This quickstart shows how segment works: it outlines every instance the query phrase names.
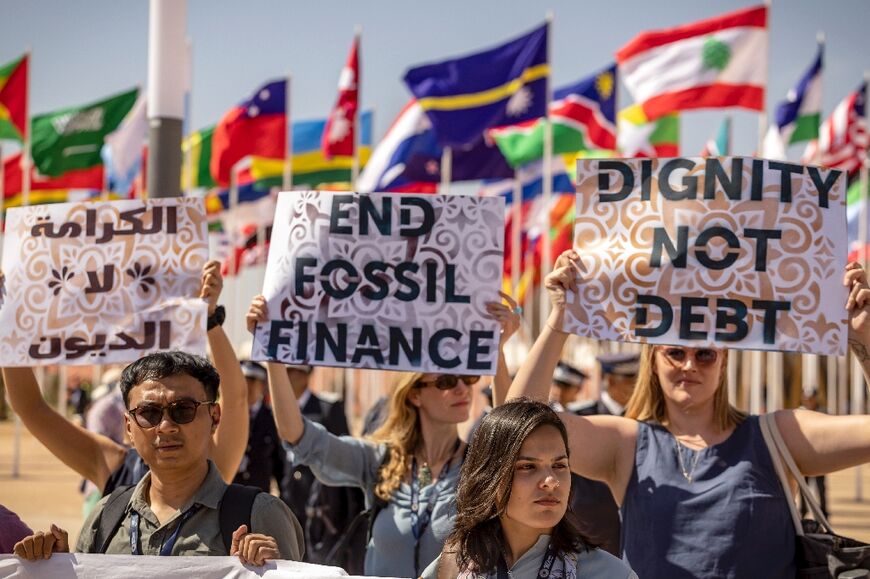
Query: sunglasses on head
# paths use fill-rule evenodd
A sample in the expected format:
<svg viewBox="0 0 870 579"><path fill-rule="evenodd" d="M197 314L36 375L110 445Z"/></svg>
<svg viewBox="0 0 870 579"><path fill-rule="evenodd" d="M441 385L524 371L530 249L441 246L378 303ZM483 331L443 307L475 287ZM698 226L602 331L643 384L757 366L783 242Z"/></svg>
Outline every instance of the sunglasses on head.
<svg viewBox="0 0 870 579"><path fill-rule="evenodd" d="M213 401L199 401L191 399L182 399L169 403L168 405L148 404L142 404L128 411L138 425L142 428L153 428L160 424L163 419L164 412L168 414L171 421L179 425L190 423L196 418L197 411L200 406L209 406L216 403Z"/></svg>
<svg viewBox="0 0 870 579"><path fill-rule="evenodd" d="M716 350L708 348L689 349L676 347L665 347L660 349L668 362L675 366L683 366L693 353L694 363L700 367L705 367L710 366L716 363L720 353Z"/></svg>
<svg viewBox="0 0 870 579"><path fill-rule="evenodd" d="M480 376L442 375L434 380L426 381L426 382L418 380L415 386L421 388L429 385L433 385L440 390L449 390L455 387L461 380L465 385L470 386L476 383L480 380Z"/></svg>

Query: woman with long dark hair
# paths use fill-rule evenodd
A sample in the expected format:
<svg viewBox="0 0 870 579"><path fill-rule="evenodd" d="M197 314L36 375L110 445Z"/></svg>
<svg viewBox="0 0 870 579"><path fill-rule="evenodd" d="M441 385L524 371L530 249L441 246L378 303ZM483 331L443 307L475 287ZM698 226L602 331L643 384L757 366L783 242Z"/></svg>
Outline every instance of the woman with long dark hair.
<svg viewBox="0 0 870 579"><path fill-rule="evenodd" d="M579 532L568 509L571 487L567 431L557 415L547 404L520 398L498 407L483 420L476 432L461 471L456 499L457 515L453 530L446 543L443 554L424 571L423 578L488 577L519 579L539 577L560 578L588 578L595 577L619 579L637 577L624 562L590 544Z"/></svg>

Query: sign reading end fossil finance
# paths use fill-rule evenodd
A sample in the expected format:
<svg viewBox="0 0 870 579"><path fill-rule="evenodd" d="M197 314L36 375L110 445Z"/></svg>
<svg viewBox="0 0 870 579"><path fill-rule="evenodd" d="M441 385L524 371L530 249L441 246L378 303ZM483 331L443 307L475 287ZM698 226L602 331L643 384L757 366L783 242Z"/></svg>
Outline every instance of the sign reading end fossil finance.
<svg viewBox="0 0 870 579"><path fill-rule="evenodd" d="M206 305L198 296L202 269L208 257L205 208L202 199L156 199L43 205L9 209L3 257L7 296L0 312L0 364L8 366L100 364L132 361L155 351L176 349L204 354Z"/></svg>
<svg viewBox="0 0 870 579"><path fill-rule="evenodd" d="M501 198L451 195L362 194L308 191L279 193L263 290L268 303L269 322L257 324L252 355L255 360L278 360L286 363L466 374L495 374L499 336L499 324L485 314L485 303L499 300L498 292L502 279L504 204Z"/></svg>
<svg viewBox="0 0 870 579"><path fill-rule="evenodd" d="M578 294L569 294L567 330L596 339L802 352L829 355L844 355L847 335L846 289L842 284L846 259L845 176L839 171L752 158L703 158L578 160L574 245L584 265Z"/></svg>

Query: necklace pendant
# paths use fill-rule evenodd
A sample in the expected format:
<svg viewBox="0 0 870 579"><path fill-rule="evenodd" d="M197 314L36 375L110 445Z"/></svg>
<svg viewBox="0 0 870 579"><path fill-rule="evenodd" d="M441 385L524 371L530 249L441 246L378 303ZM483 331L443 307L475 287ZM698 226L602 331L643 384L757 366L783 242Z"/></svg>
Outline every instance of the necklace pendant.
<svg viewBox="0 0 870 579"><path fill-rule="evenodd" d="M427 463L424 462L420 469L418 474L420 482L421 487L429 486L432 482L432 472Z"/></svg>

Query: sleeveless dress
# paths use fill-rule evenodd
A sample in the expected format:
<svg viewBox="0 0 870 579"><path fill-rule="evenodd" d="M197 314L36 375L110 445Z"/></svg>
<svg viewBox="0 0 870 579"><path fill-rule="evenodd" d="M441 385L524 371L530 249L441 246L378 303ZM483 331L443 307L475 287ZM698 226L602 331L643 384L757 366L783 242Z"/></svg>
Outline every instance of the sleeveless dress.
<svg viewBox="0 0 870 579"><path fill-rule="evenodd" d="M629 481L621 510L623 520L622 535L623 557L642 579L725 578L759 578L774 579L794 577L795 534L786 500L761 433L757 416L751 416L738 425L728 439L719 444L697 451L681 445L683 464L688 471L694 466L690 483L682 473L676 439L661 425L642 422L638 424L637 444L634 470Z"/></svg>

